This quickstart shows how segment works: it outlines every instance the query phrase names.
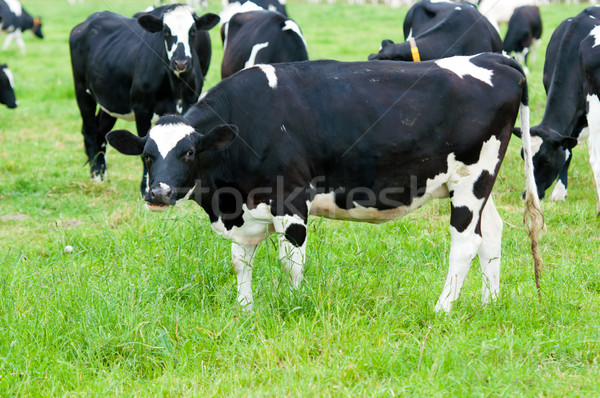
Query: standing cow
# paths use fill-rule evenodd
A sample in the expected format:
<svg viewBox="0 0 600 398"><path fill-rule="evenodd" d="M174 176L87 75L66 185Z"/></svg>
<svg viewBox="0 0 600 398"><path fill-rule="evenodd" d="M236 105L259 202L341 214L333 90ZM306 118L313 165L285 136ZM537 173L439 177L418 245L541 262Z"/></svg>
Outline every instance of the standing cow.
<svg viewBox="0 0 600 398"><path fill-rule="evenodd" d="M288 16L285 5L286 1L284 0L238 0L234 1L226 0L222 0L222 4L223 10L220 14L222 24L224 24L230 20L235 14L253 11L267 10L279 13L286 17Z"/></svg>
<svg viewBox="0 0 600 398"><path fill-rule="evenodd" d="M0 65L0 104L3 104L12 109L17 107L17 103L14 91L14 81L13 76L11 72L8 68L6 64L2 64L4 65Z"/></svg>
<svg viewBox="0 0 600 398"><path fill-rule="evenodd" d="M22 37L22 32L31 29L34 35L39 38L43 38L42 29L42 23L40 18L34 18L23 8L21 3L17 0L0 0L0 15L2 18L0 25L0 31L7 34L3 47L3 51L7 49L12 41L16 40L22 54L25 54L25 44Z"/></svg>
<svg viewBox="0 0 600 398"><path fill-rule="evenodd" d="M145 137L155 115L185 111L196 102L202 89L206 70L202 70L202 65L208 66L208 59L201 59L197 51L197 40L203 40L210 46L207 30L218 24L219 16L209 13L199 18L189 6L173 5L162 7L133 19L109 12L95 13L72 30L70 37L71 58L77 101L83 121L82 131L87 155L91 166L91 178L102 180L105 172L106 133L111 130L118 118L135 121L138 134ZM141 189L145 191L145 169Z"/></svg>
<svg viewBox="0 0 600 398"><path fill-rule="evenodd" d="M251 276L257 245L269 234L278 233L280 258L295 288L300 285L305 258L308 215L347 220L380 223L404 216L434 198L451 198L451 240L449 270L435 310L449 312L460 291L474 255L479 254L484 279L481 297L485 303L498 296L502 223L490 196L520 108L526 161L526 205L535 231L543 222L533 180L528 131L527 85L523 71L517 61L496 53L467 57L463 56L419 63L310 61L256 66L241 71L222 81L184 116L163 116L143 139L122 129L108 134L109 143L125 155L142 155L148 167L150 188L144 199L151 210L160 210L190 197L206 210L214 230L233 240L232 255L238 282L238 300L246 309L252 306ZM537 250L537 234L534 230L530 235Z"/></svg>
<svg viewBox="0 0 600 398"><path fill-rule="evenodd" d="M221 71L221 77L225 78L242 69L259 64L265 64L308 60L308 57L305 40L299 27L294 21L276 12L263 10L235 14L228 22L223 25L221 31L224 53Z"/></svg>
<svg viewBox="0 0 600 398"><path fill-rule="evenodd" d="M516 9L510 19L508 25L508 29L503 43L504 49L508 54L515 53L515 57L524 67L526 73L528 73L527 64L528 57L530 53L533 60L535 59L536 49L539 44L542 33L542 22L538 6L524 6Z"/></svg>
<svg viewBox="0 0 600 398"><path fill-rule="evenodd" d="M390 40L383 40L379 53L370 55L368 60L384 60L415 61L436 59L458 55L472 55L484 52L502 52L502 40L494 28L477 10L475 6L467 2L454 3L450 2L437 2L433 0L425 0L416 4L409 10L404 23L404 31L407 41L397 44Z"/></svg>
<svg viewBox="0 0 600 398"><path fill-rule="evenodd" d="M581 68L579 61L579 48L583 40L595 26L600 25L600 7L589 7L573 18L569 18L562 22L553 33L547 48L543 76L543 83L548 96L543 118L540 124L531 128L534 155L533 159L536 184L539 196L543 198L547 189L559 178L551 195L552 200L565 200L567 195L568 171L572 155L572 148L576 146L581 132L588 124L586 117L586 99L584 95Z"/></svg>

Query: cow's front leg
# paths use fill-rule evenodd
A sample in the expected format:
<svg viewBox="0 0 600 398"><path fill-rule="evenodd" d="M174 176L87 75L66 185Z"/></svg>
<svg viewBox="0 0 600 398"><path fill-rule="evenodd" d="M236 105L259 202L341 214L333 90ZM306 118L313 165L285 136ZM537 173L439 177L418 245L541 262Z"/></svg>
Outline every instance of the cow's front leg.
<svg viewBox="0 0 600 398"><path fill-rule="evenodd" d="M588 139L589 159L590 165L592 169L597 195L597 215L600 216L600 101L590 102L590 114L588 114L588 118L590 120L590 134ZM593 117L591 114L592 110L594 112Z"/></svg>
<svg viewBox="0 0 600 398"><path fill-rule="evenodd" d="M146 136L151 126L153 113L146 108L147 107L136 107L134 110L137 133L140 138ZM147 193L149 189L148 183L148 172L147 168L146 163L142 161L143 165L143 169L142 178L140 184L140 190L142 197Z"/></svg>
<svg viewBox="0 0 600 398"><path fill-rule="evenodd" d="M278 235L279 249L279 258L282 264L284 270L288 276L292 287L298 289L302 279L302 275L305 261L306 243L306 222L299 216L276 216L272 219L275 231Z"/></svg>
<svg viewBox="0 0 600 398"><path fill-rule="evenodd" d="M501 243L503 224L501 219L496 209L491 196L490 196L482 212L481 221L482 242L478 251L483 279L482 292L482 302L486 304L497 299L499 293L500 279Z"/></svg>
<svg viewBox="0 0 600 398"><path fill-rule="evenodd" d="M20 49L22 55L24 55L26 54L26 50L25 43L22 37L22 32L21 30L17 30L15 39L17 44Z"/></svg>
<svg viewBox="0 0 600 398"><path fill-rule="evenodd" d="M555 187L551 195L551 201L565 201L567 196L568 176L568 171L572 157L572 153L571 150L568 150L568 156L565 164L559 174L558 180L555 185Z"/></svg>
<svg viewBox="0 0 600 398"><path fill-rule="evenodd" d="M257 245L242 245L234 242L232 245L232 256L233 266L236 273L238 297L238 301L244 311L248 311L252 310L253 304L252 285L252 268Z"/></svg>
<svg viewBox="0 0 600 398"><path fill-rule="evenodd" d="M11 43L15 37L16 31L14 31L12 32L7 34L3 46L3 50L7 50Z"/></svg>

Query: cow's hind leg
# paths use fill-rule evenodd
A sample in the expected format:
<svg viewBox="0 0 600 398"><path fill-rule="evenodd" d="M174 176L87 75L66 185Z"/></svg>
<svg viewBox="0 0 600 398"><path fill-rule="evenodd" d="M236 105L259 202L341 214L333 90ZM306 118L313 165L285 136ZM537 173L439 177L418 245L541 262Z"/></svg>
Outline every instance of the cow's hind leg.
<svg viewBox="0 0 600 398"><path fill-rule="evenodd" d="M302 280L302 275L305 262L306 244L306 231L307 233L306 223L301 216L276 216L272 219L275 231L278 235L279 249L279 258L282 264L284 271L287 275L293 289L298 289Z"/></svg>
<svg viewBox="0 0 600 398"><path fill-rule="evenodd" d="M589 161L593 172L597 195L597 215L600 215L600 99L595 95L591 96L588 96L588 100L589 108L587 116L589 127L588 149L589 151Z"/></svg>
<svg viewBox="0 0 600 398"><path fill-rule="evenodd" d="M238 296L238 301L242 307L243 310L248 311L252 310L253 305L252 282L252 267L257 245L242 245L234 242L232 245L232 254L233 266L236 273Z"/></svg>
<svg viewBox="0 0 600 398"><path fill-rule="evenodd" d="M480 261L483 279L482 294L482 302L486 304L497 299L499 293L500 279L501 243L501 239L503 226L502 221L496 209L491 196L490 196L482 212L481 221L482 242L479 248L478 253Z"/></svg>
<svg viewBox="0 0 600 398"><path fill-rule="evenodd" d="M95 100L86 90L85 86L77 84L75 90L77 102L82 119L82 134L84 138L84 144L85 150L90 166L91 179L99 182L103 179L106 167L103 152L100 144L104 141L104 137L99 137L100 131L98 124L98 120L96 113L97 104Z"/></svg>

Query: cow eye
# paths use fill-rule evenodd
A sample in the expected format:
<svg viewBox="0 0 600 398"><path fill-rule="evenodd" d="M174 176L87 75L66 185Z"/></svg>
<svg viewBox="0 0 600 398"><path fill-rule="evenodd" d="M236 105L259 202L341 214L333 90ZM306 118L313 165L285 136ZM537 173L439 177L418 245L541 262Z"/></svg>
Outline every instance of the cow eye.
<svg viewBox="0 0 600 398"><path fill-rule="evenodd" d="M193 158L195 153L193 150L188 150L185 154L185 158L188 159L188 160Z"/></svg>

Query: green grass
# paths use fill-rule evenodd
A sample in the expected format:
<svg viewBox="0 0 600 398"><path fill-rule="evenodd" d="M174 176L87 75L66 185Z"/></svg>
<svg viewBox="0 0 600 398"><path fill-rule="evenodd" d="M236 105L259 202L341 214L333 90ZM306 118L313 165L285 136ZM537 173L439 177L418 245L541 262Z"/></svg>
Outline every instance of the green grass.
<svg viewBox="0 0 600 398"><path fill-rule="evenodd" d="M537 300L528 240L522 222L523 165L519 156L520 140L513 139L493 194L504 222L502 292L497 304L483 307L479 300L481 278L475 261L460 298L450 316L436 315L433 310L447 270L449 202L435 202L403 219L380 226L311 219L305 280L300 292L290 293L281 275L274 238L261 244L254 273L255 313L243 315L236 304L235 278L230 262L229 243L212 232L206 215L191 202L160 215L145 211L137 190L141 171L139 160L108 152L109 182L98 186L89 181L72 84L68 51L68 32L94 10L109 9L130 15L146 6L147 1L87 0L83 5L69 6L65 0L24 0L27 9L44 17L45 40L39 41L26 34L27 54L22 57L15 46L0 54L0 63L8 62L15 76L20 107L13 111L0 107L0 216L25 215L21 220L0 219L0 396L243 396L523 396L600 396L600 226L595 214L595 194L585 146L576 148L567 203L543 202L548 231L541 244L546 267L542 283L543 303ZM400 42L404 9L396 10L381 6L319 5L291 2L287 8L305 32L311 59L365 60L386 37ZM584 6L553 5L542 8L545 25L544 42L529 78L534 124L542 118L545 99L541 79L545 46L558 22L579 12ZM218 83L222 54L218 31L213 29L213 61L205 89ZM132 124L120 121L116 127L134 129ZM64 251L66 244L74 247L72 254ZM218 12L217 1L209 9Z"/></svg>

